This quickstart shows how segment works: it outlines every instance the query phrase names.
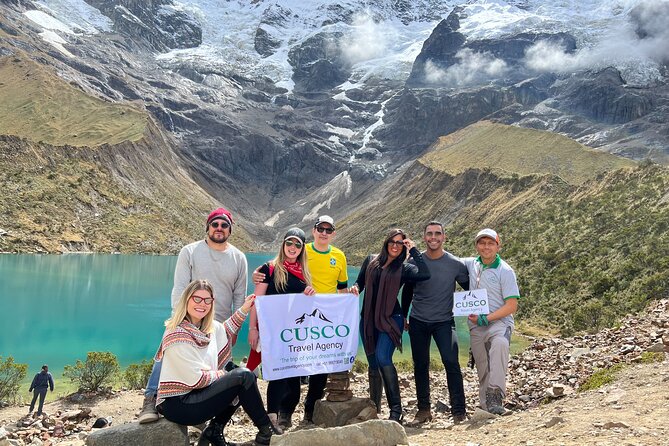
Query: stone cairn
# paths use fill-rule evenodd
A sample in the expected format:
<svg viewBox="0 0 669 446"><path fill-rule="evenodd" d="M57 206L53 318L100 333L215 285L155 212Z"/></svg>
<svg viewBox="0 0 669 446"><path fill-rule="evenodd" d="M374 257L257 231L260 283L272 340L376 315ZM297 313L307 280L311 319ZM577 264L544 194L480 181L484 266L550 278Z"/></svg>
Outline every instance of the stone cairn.
<svg viewBox="0 0 669 446"><path fill-rule="evenodd" d="M334 402L342 402L351 400L353 396L353 392L350 388L351 380L351 372L338 372L328 374L328 380L326 386L327 398L326 396L327 401Z"/></svg>

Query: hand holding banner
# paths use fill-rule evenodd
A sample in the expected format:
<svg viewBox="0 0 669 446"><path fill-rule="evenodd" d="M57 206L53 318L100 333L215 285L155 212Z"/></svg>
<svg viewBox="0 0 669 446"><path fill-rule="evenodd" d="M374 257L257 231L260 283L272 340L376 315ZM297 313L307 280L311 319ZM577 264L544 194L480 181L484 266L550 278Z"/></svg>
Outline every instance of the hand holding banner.
<svg viewBox="0 0 669 446"><path fill-rule="evenodd" d="M282 295L258 296L255 303L257 308L260 339L262 346L262 373L264 379L273 380L290 377L345 371L351 370L358 348L359 314L359 298L351 294L319 294L312 296L301 294L284 294Z"/></svg>

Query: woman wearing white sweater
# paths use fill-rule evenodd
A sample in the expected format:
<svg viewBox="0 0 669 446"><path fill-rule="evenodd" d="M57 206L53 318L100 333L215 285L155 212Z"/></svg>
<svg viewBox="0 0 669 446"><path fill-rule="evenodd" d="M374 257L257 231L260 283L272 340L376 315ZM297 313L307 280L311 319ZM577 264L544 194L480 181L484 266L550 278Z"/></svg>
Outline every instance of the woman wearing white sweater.
<svg viewBox="0 0 669 446"><path fill-rule="evenodd" d="M158 390L157 408L168 420L185 425L195 425L211 420L208 427L203 431L198 446L227 446L223 432L225 425L236 408L233 402L236 398L259 430L255 440L257 444L268 445L274 430L263 405L254 374L246 368L237 368L229 372L222 369L231 357L229 337L237 334L254 303L255 295L248 296L241 308L222 324L214 320L214 293L210 284L204 280L195 280L186 287L170 319L165 322L166 328L156 359L163 361Z"/></svg>

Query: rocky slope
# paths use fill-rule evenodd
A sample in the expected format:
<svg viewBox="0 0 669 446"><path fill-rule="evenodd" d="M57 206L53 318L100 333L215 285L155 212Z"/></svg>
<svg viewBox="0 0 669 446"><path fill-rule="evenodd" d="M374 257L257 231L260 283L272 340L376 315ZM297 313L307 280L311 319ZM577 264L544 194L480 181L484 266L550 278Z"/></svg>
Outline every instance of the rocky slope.
<svg viewBox="0 0 669 446"><path fill-rule="evenodd" d="M471 416L467 423L455 427L448 416L446 380L443 372L431 371L434 421L419 427L404 424L411 445L464 444L541 444L592 445L611 444L622 441L635 445L664 444L668 432L664 420L669 414L669 395L666 391L669 377L669 300L663 300L651 305L641 314L623 319L618 329L605 330L595 335L569 338L538 338L523 352L512 358L506 407L513 409L509 416L488 418L474 409L477 403L477 381L474 371L464 368L468 412ZM36 436L47 444L81 445L96 417L110 418L115 425L133 421L143 398L141 392L116 392L110 396L88 400L71 397L78 402L60 400L45 407L48 415L42 421L22 417L26 407L0 409L0 425L16 445L29 444ZM254 435L255 429L245 415L239 412L227 430L228 440L245 441ZM404 373L401 379L402 392L407 421L417 412L413 375ZM579 392L579 388L589 381L594 371L610 370L612 381L597 390ZM353 381L354 395L367 395L366 374L357 374ZM314 427L301 425L291 429L296 430ZM614 373L612 366L625 365Z"/></svg>
<svg viewBox="0 0 669 446"><path fill-rule="evenodd" d="M52 0L40 2L1 2L0 54L7 56L23 52L88 94L110 101L137 101L176 138L176 154L192 179L220 202L228 203L257 238L267 243L284 227L309 221L322 210L344 218L380 180L398 175L398 168L423 153L439 137L485 118L500 122L559 132L597 148L635 158L667 159L668 135L664 124L668 108L666 73L665 30L657 24L668 14L663 2L642 0L616 5L594 1L575 9L539 1L471 2L461 5L454 1L423 0L419 2L295 2L291 1L223 2L214 7L208 2L73 0ZM615 29L620 50L614 58L606 45Z"/></svg>
<svg viewBox="0 0 669 446"><path fill-rule="evenodd" d="M5 104L35 104L35 97L46 95L59 99L41 106L22 106L14 113L1 113L3 130L11 127L17 136L0 135L0 166L4 175L0 181L0 250L6 252L128 252L173 253L186 243L202 236L206 212L219 204L194 182L175 153L175 139L158 125L151 116L137 107L110 104L83 94L21 53L0 61L0 72L3 76L0 93ZM245 248L251 246L242 228L235 233L236 243Z"/></svg>

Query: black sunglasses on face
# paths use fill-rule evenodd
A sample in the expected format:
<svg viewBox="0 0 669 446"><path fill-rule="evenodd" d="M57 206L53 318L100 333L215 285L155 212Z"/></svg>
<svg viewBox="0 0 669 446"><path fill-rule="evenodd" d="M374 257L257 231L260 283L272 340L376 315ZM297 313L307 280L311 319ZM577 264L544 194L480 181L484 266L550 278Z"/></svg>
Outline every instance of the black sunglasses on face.
<svg viewBox="0 0 669 446"><path fill-rule="evenodd" d="M286 246L290 247L294 245L297 249L301 249L303 246L303 244L301 242L289 240L284 241L284 243Z"/></svg>
<svg viewBox="0 0 669 446"><path fill-rule="evenodd" d="M222 229L226 229L230 227L230 225L226 222L217 222L215 221L210 223L210 226L215 229L218 229L220 225L221 230Z"/></svg>
<svg viewBox="0 0 669 446"><path fill-rule="evenodd" d="M400 240L396 241L390 240L392 241L388 241L387 245L388 243L389 246L394 245L398 247L400 247L404 245L404 241Z"/></svg>
<svg viewBox="0 0 669 446"><path fill-rule="evenodd" d="M315 229L318 231L316 232L322 233L324 232L328 234L332 234L334 231L334 229L332 228L327 228L319 226L318 225Z"/></svg>

